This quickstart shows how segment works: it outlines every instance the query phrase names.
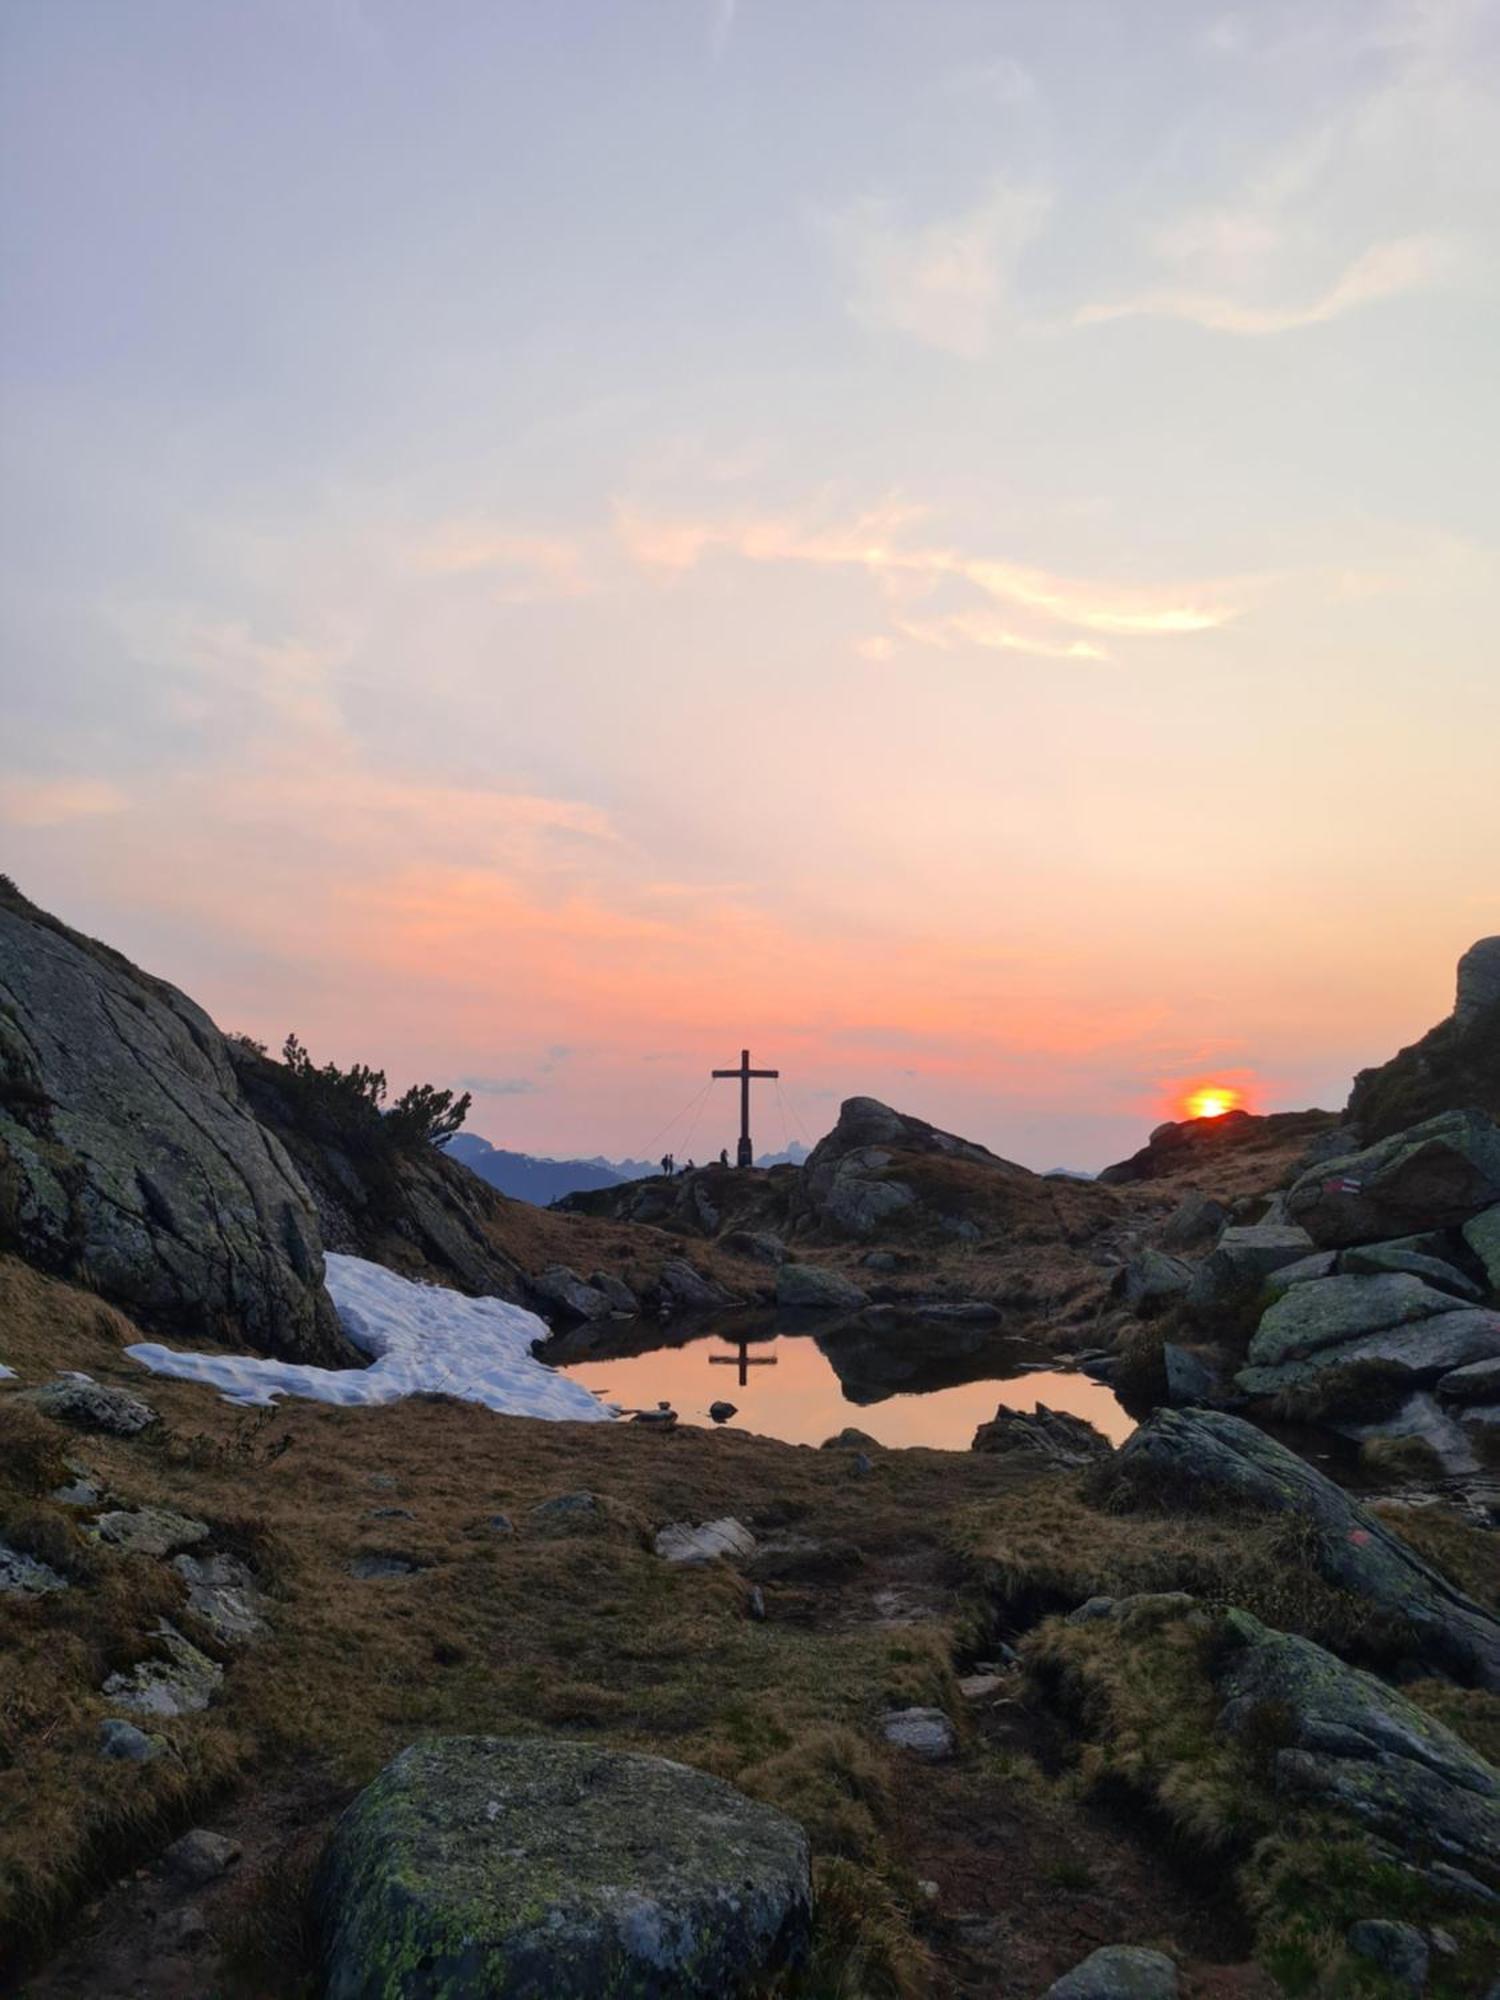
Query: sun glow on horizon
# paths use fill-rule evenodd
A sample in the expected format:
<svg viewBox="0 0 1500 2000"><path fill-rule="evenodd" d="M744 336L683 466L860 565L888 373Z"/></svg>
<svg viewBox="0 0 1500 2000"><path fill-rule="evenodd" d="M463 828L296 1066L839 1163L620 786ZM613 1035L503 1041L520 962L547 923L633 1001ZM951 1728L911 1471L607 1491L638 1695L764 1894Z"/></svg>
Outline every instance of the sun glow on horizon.
<svg viewBox="0 0 1500 2000"><path fill-rule="evenodd" d="M1184 1106L1188 1119L1211 1119L1221 1117L1231 1110L1242 1107L1242 1094L1231 1086L1209 1085L1194 1090L1185 1097Z"/></svg>

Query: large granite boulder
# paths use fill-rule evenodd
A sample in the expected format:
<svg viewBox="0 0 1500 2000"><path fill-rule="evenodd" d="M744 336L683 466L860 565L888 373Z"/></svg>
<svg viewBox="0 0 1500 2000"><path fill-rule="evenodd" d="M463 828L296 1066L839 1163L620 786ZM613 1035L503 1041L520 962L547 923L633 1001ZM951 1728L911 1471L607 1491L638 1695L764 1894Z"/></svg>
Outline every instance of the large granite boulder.
<svg viewBox="0 0 1500 2000"><path fill-rule="evenodd" d="M805 1953L811 1914L809 1844L797 1824L711 1776L664 1759L555 1740L469 1737L421 1742L398 1756L357 1799L334 1830L319 1882L328 2000L439 2000L480 1993L492 2000L684 2000L733 1995Z"/></svg>
<svg viewBox="0 0 1500 2000"><path fill-rule="evenodd" d="M254 1118L239 1088L222 1036L208 1016L175 988L138 970L121 956L53 921L0 878L0 1239L39 1265L100 1292L150 1325L248 1346L294 1359L355 1364L361 1359L343 1338L322 1280L322 1246L311 1197L285 1152Z"/></svg>
<svg viewBox="0 0 1500 2000"><path fill-rule="evenodd" d="M791 1310L849 1311L856 1310L868 1303L868 1294L839 1272L820 1266L789 1262L778 1267L776 1283L776 1302L781 1308Z"/></svg>
<svg viewBox="0 0 1500 2000"><path fill-rule="evenodd" d="M1191 1311L1201 1319L1241 1298L1261 1292L1274 1273L1304 1261L1315 1248L1306 1230L1287 1224L1257 1224L1225 1228L1212 1251L1195 1267L1187 1297Z"/></svg>
<svg viewBox="0 0 1500 2000"><path fill-rule="evenodd" d="M1500 1904L1500 1774L1456 1735L1397 1691L1303 1638L1270 1630L1242 1610L1232 1610L1224 1620L1231 1647L1217 1678L1218 1692L1226 1699L1217 1724L1225 1733L1264 1741L1269 1729L1275 1738L1271 1764L1276 1791L1288 1800L1352 1819L1392 1855L1439 1887L1484 1904Z"/></svg>
<svg viewBox="0 0 1500 2000"><path fill-rule="evenodd" d="M1266 1396L1290 1389L1301 1390L1378 1369L1396 1387L1410 1388L1435 1380L1454 1369L1500 1353L1500 1312L1473 1307L1405 1272L1368 1276L1336 1276L1292 1287L1265 1312L1250 1343L1246 1365L1236 1377L1236 1386L1248 1396Z"/></svg>
<svg viewBox="0 0 1500 2000"><path fill-rule="evenodd" d="M1407 1634L1413 1656L1433 1670L1489 1689L1500 1690L1500 1621L1456 1586L1332 1481L1252 1424L1227 1413L1192 1409L1156 1411L1119 1449L1107 1476L1119 1484L1119 1498L1188 1502L1296 1515L1305 1527L1308 1556L1328 1584L1368 1600Z"/></svg>
<svg viewBox="0 0 1500 2000"><path fill-rule="evenodd" d="M1321 1246L1341 1247L1399 1237L1417 1231L1459 1226L1500 1200L1500 1126L1478 1110L1449 1110L1357 1152L1316 1166L1295 1181L1287 1196L1288 1215Z"/></svg>

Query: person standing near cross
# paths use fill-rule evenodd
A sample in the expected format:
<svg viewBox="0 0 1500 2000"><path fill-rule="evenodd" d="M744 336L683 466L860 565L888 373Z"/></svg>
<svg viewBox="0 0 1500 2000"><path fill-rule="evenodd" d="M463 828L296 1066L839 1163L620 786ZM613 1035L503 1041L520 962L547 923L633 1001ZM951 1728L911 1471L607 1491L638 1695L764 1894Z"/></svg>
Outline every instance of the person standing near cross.
<svg viewBox="0 0 1500 2000"><path fill-rule="evenodd" d="M739 1078L741 1086L741 1129L738 1144L736 1165L740 1168L751 1168L755 1162L749 1127L749 1088L752 1078L778 1079L780 1071L773 1069L751 1069L749 1052L746 1048L742 1053L740 1066L736 1069L718 1069L711 1072L711 1079Z"/></svg>

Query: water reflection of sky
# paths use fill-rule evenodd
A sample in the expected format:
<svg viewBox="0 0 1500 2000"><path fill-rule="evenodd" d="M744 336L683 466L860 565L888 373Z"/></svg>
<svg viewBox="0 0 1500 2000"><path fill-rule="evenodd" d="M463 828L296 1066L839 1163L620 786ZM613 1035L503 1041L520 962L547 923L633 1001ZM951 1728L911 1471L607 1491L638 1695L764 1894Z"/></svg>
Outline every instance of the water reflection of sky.
<svg viewBox="0 0 1500 2000"><path fill-rule="evenodd" d="M747 1348L748 1366L740 1367L741 1347L718 1333L682 1345L615 1359L590 1359L560 1370L608 1400L628 1408L651 1408L667 1400L685 1423L710 1425L709 1404L722 1399L738 1406L733 1425L795 1443L818 1444L847 1426L859 1428L886 1445L968 1449L978 1426L994 1417L998 1403L1029 1412L1040 1402L1087 1419L1115 1443L1135 1427L1108 1388L1082 1375L1043 1369L918 1393L896 1394L874 1403L855 1403L845 1396L839 1377L813 1337L795 1335L755 1341Z"/></svg>

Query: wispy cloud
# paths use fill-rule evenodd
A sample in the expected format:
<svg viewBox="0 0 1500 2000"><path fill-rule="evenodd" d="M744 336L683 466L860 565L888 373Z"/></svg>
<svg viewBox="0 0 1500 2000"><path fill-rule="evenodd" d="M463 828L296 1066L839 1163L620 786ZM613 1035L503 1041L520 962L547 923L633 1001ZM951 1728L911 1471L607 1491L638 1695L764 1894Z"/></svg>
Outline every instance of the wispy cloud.
<svg viewBox="0 0 1500 2000"><path fill-rule="evenodd" d="M1352 261L1326 289L1299 303L1262 304L1229 295L1168 289L1148 291L1119 301L1087 304L1074 313L1074 325L1084 326L1144 315L1188 321L1212 331L1249 336L1275 335L1323 324L1378 301L1435 287L1450 275L1458 261L1455 244L1439 235L1414 235L1373 245Z"/></svg>
<svg viewBox="0 0 1500 2000"><path fill-rule="evenodd" d="M822 221L848 283L847 305L864 325L892 330L942 351L976 361L989 352L1009 312L1014 271L1021 255L1043 226L1052 199L1046 188L997 182L976 205L951 216L912 224L897 204L872 197Z"/></svg>
<svg viewBox="0 0 1500 2000"><path fill-rule="evenodd" d="M418 574L443 577L494 571L499 579L496 594L505 603L526 603L587 596L592 589L578 544L569 538L535 533L480 520L454 520L440 524L409 551L408 564Z"/></svg>
<svg viewBox="0 0 1500 2000"><path fill-rule="evenodd" d="M0 778L0 822L21 828L42 829L124 811L131 804L126 794L113 783L88 777L67 777L46 779L12 776Z"/></svg>
<svg viewBox="0 0 1500 2000"><path fill-rule="evenodd" d="M616 528L627 551L641 565L671 571L690 570L711 550L725 550L751 562L792 563L861 570L878 581L891 605L895 629L915 642L944 647L962 643L1059 659L1098 660L1108 656L1096 639L1060 643L1014 625L1015 613L1048 627L1062 626L1101 637L1157 637L1202 632L1229 623L1242 609L1215 591L1107 584L1064 576L950 547L907 539L922 510L892 504L842 523L811 524L792 516L714 520L647 517L626 504L616 507ZM909 604L944 586L970 587L982 603L913 618ZM878 657L867 638L860 646L867 657ZM995 616L1000 605L1011 614L1009 623Z"/></svg>
<svg viewBox="0 0 1500 2000"><path fill-rule="evenodd" d="M541 1087L535 1079L525 1076L498 1077L479 1075L464 1075L456 1080L459 1088L470 1091L480 1096L505 1097L535 1094Z"/></svg>

